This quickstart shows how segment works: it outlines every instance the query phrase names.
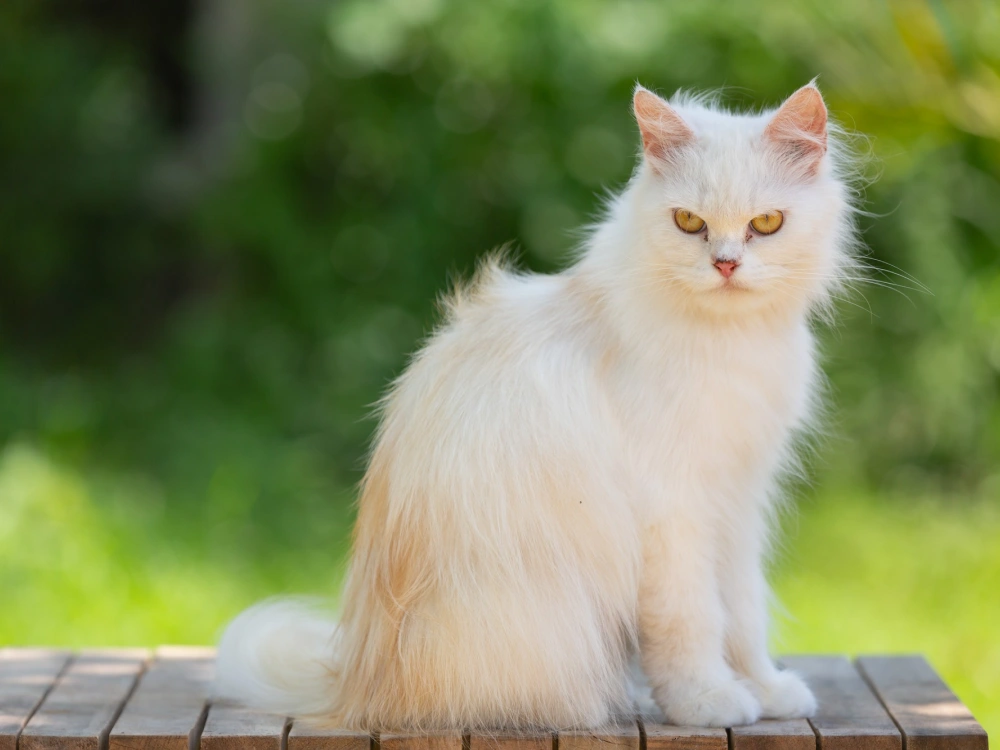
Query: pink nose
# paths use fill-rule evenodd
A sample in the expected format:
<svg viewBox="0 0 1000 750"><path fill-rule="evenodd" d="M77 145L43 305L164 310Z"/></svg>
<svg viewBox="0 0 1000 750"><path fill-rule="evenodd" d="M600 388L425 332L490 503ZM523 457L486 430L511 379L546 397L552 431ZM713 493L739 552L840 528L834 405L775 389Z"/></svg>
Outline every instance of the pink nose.
<svg viewBox="0 0 1000 750"><path fill-rule="evenodd" d="M713 264L725 278L729 278L740 264L736 262L717 260Z"/></svg>

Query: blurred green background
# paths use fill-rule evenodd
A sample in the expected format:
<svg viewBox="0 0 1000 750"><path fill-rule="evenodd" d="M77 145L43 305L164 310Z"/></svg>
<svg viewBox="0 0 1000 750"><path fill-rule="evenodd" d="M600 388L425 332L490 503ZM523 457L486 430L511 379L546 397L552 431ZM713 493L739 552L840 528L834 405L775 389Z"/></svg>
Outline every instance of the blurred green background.
<svg viewBox="0 0 1000 750"><path fill-rule="evenodd" d="M91 645L212 642L226 619L260 597L281 592L335 592L342 574L356 485L372 426L368 409L435 321L435 296L489 248L514 240L527 268L558 269L606 188L621 187L633 167L637 141L628 107L635 80L662 91L723 87L732 107L772 105L817 74L832 112L844 125L868 135L878 178L866 191L865 238L877 265L911 274L931 291L863 285L842 306L839 324L823 332L832 406L808 486L800 486L774 576L786 609L775 648L829 652L918 651L926 653L994 735L1000 731L1000 9L996 0L867 0L701 3L492 0L146 0L67 1L2 0L0 15L0 643Z"/></svg>

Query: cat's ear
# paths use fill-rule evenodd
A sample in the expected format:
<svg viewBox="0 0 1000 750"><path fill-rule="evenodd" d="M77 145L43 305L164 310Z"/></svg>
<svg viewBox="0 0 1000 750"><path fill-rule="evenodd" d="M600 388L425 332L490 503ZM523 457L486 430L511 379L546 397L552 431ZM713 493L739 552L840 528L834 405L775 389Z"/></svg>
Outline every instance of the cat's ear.
<svg viewBox="0 0 1000 750"><path fill-rule="evenodd" d="M792 164L811 176L817 173L821 161L827 149L827 110L821 94L813 82L801 88L789 97L772 117L765 129L764 136L773 143Z"/></svg>
<svg viewBox="0 0 1000 750"><path fill-rule="evenodd" d="M633 109L640 130L645 155L655 166L669 160L675 150L695 139L694 133L678 114L665 100L641 86L637 85L633 98Z"/></svg>

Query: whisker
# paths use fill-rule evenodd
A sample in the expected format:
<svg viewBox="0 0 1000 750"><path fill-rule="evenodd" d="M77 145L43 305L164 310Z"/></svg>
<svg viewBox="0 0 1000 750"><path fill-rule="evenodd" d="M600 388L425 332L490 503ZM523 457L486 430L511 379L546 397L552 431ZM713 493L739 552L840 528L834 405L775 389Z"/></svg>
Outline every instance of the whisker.
<svg viewBox="0 0 1000 750"><path fill-rule="evenodd" d="M863 268L870 270L877 270L883 273L889 273L899 276L920 287L929 294L933 294L932 290L921 282L915 277L905 271L901 268L885 260L869 255L857 259L857 263ZM889 268L880 268L869 264L880 263Z"/></svg>

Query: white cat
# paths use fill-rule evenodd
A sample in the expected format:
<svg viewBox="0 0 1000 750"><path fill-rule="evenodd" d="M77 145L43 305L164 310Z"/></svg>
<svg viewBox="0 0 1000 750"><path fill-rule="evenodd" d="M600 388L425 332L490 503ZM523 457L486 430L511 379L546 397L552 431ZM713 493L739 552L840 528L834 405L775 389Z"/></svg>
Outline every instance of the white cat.
<svg viewBox="0 0 1000 750"><path fill-rule="evenodd" d="M809 319L826 305L852 259L853 213L821 94L810 83L770 114L732 114L703 99L679 96L670 104L639 86L633 98L644 154L633 178L594 230L576 263L556 276L522 274L491 261L447 302L447 320L417 354L383 401L381 422L363 486L340 622L325 619L301 603L263 603L237 617L220 644L218 693L271 711L323 717L340 726L365 729L593 727L632 713L628 661L636 649L656 703L674 723L717 726L813 714L816 700L796 674L776 669L767 652L768 588L762 567L773 522L777 477L789 467L795 435L808 426L819 376Z"/></svg>

